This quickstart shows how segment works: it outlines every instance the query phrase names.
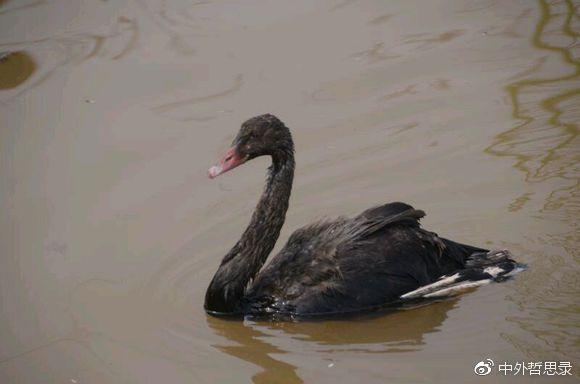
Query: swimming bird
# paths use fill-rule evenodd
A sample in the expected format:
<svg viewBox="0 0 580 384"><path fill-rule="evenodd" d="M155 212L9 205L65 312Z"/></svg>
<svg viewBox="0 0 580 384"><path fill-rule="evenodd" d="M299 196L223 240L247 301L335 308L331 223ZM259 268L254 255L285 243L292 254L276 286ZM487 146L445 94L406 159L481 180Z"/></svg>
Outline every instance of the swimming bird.
<svg viewBox="0 0 580 384"><path fill-rule="evenodd" d="M237 242L224 257L206 292L204 306L207 313L218 316L233 315L279 319L291 319L352 314L416 300L448 296L472 287L504 280L522 268L506 250L493 251L448 240L422 228L419 221L426 213L405 203L395 202L372 207L356 216L315 222L295 231L280 252L264 265L278 238L288 209L295 168L294 145L291 132L281 120L269 113L251 118L243 123L230 148L219 162L208 170L209 177L214 178L260 156L269 156L271 161L264 190L247 227Z"/></svg>

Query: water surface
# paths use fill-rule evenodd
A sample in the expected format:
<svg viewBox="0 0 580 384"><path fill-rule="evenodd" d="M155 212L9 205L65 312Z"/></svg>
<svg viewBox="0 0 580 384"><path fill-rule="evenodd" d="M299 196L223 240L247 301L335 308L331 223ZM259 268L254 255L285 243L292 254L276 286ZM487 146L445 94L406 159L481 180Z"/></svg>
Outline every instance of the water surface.
<svg viewBox="0 0 580 384"><path fill-rule="evenodd" d="M323 383L576 382L580 360L579 321L579 218L580 20L577 1L316 1L271 2L253 1L91 1L9 0L0 2L0 214L0 383ZM267 160L258 160L211 182L204 172L229 145L242 120L266 112L277 114L292 129L297 149L297 171L290 209L281 238L285 240L294 229L318 218L357 213L373 204L403 200L427 212L425 227L460 242L510 250L530 268L511 282L487 286L461 297L410 310L356 319L301 323L239 322L207 317L202 308L205 290L222 257L241 234L261 191ZM572 361L574 377L475 377L472 366L486 357L501 361Z"/></svg>

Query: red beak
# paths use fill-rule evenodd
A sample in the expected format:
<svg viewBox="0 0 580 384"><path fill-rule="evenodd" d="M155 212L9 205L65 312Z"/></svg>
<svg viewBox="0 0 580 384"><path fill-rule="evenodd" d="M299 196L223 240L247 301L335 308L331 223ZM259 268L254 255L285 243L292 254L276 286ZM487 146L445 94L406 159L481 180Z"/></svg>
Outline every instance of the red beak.
<svg viewBox="0 0 580 384"><path fill-rule="evenodd" d="M241 158L238 152L236 147L231 147L226 153L217 165L212 166L208 171L208 176L212 179L242 164L246 161L246 158Z"/></svg>

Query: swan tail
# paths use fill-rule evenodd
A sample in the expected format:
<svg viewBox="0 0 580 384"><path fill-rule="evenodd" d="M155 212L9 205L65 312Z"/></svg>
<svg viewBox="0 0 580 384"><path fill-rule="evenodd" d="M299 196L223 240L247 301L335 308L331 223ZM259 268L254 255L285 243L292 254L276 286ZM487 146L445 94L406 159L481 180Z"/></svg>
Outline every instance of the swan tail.
<svg viewBox="0 0 580 384"><path fill-rule="evenodd" d="M470 258L477 254L487 255L491 252L489 250L465 244L459 243L445 238L437 237L443 243L442 246L443 253L446 257L455 261L460 265L466 268L470 268L466 264Z"/></svg>
<svg viewBox="0 0 580 384"><path fill-rule="evenodd" d="M525 265L518 263L513 260L509 251L505 250L500 251L478 252L469 256L465 262L465 269L460 270L453 274L449 275L443 276L434 282L407 293L403 294L400 298L404 300L428 299L454 296L470 289L495 282L501 282L509 278L525 269Z"/></svg>

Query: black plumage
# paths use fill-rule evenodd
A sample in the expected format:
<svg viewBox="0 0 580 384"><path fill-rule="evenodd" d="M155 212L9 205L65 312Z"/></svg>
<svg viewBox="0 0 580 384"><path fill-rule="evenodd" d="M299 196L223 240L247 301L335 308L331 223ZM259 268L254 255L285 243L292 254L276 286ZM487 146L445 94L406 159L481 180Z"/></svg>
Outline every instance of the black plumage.
<svg viewBox="0 0 580 384"><path fill-rule="evenodd" d="M205 310L214 315L237 314L280 318L351 313L380 307L401 301L405 294L414 299L413 291L420 289L431 295L442 288L452 291L460 282L492 280L510 273L516 265L506 251L493 262L487 250L453 242L421 228L419 221L425 214L405 203L397 202L371 208L354 217L318 222L299 229L292 234L283 248L266 266L262 268L278 237L285 219L294 173L294 148L290 131L280 120L271 115L262 115L246 121L234 141L232 148L220 164L210 170L210 176L214 177L257 156L269 155L272 159L265 188L250 222L240 239L224 258L206 293ZM483 269L499 265L498 269L488 273ZM421 288L434 283L437 289ZM455 276L446 280L442 276Z"/></svg>

